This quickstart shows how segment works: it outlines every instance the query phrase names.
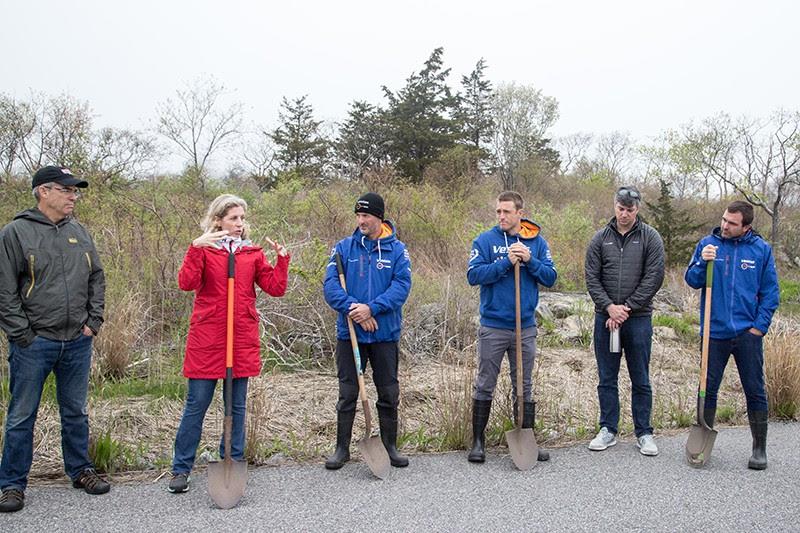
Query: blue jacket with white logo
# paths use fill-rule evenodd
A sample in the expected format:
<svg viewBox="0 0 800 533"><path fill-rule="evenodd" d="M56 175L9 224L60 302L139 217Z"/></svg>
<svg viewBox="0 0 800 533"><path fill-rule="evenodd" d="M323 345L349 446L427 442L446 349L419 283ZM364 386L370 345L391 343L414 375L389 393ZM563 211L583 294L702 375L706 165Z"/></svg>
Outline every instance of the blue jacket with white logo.
<svg viewBox="0 0 800 533"><path fill-rule="evenodd" d="M685 274L685 280L689 286L698 289L705 287L707 262L701 258L701 251L708 243L718 247L714 264L710 329L710 338L722 340L737 337L752 327L766 334L771 323L772 317L779 304L779 288L776 269L770 245L757 233L750 231L737 238L723 238L719 227L699 242ZM704 312L705 295L703 290L700 305L701 318Z"/></svg>
<svg viewBox="0 0 800 533"><path fill-rule="evenodd" d="M557 275L547 242L540 234L540 227L531 221L523 218L520 233L513 236L509 235L497 226L479 235L473 242L468 265L467 278L470 285L480 285L480 322L483 326L501 329L515 329L515 304L514 271L512 264L508 257L508 247L518 241L530 249L532 258L526 263L521 264L520 271L521 315L522 328L535 326L535 309L538 303L538 283L550 288L554 285Z"/></svg>
<svg viewBox="0 0 800 533"><path fill-rule="evenodd" d="M373 317L379 326L375 332L367 332L354 322L358 343L395 342L399 340L402 321L402 306L408 297L411 286L411 261L405 245L396 238L394 227L390 221L383 221L381 236L375 240L370 240L357 229L353 235L338 242L332 251L324 279L324 296L329 306L339 313L337 321L337 339L350 340L346 316L352 303L361 303L369 305ZM335 259L336 252L340 254L345 276L347 291L343 290L340 284Z"/></svg>

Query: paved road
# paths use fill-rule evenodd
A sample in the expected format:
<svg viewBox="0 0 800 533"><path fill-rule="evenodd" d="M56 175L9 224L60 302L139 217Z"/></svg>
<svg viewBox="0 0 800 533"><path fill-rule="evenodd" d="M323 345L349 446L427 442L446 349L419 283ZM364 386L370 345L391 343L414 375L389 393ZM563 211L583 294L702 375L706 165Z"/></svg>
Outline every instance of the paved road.
<svg viewBox="0 0 800 533"><path fill-rule="evenodd" d="M800 531L800 455L797 448L800 424L770 424L769 468L761 473L746 469L750 443L748 428L724 428L717 439L712 458L705 469L694 470L685 463L683 448L687 434L657 439L662 453L653 459L641 456L633 442L623 442L604 452L591 452L581 446L552 451L552 460L526 472L515 471L508 455L491 454L484 465L468 464L463 452L413 457L410 468L395 471L387 482L373 479L364 463L351 463L338 472L326 472L321 465L251 469L245 497L237 508L225 511L214 508L207 494L205 472L195 475L190 493L175 496L165 491L165 482L115 485L109 495L93 497L66 486L28 488L26 509L10 515L0 515L0 532L33 531L47 533L63 531L526 531Z"/></svg>

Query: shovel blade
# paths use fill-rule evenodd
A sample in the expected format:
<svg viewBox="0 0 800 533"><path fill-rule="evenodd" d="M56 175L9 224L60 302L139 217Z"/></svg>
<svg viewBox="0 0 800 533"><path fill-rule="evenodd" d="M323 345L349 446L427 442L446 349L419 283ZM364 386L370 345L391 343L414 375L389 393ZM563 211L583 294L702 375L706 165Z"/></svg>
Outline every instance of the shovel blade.
<svg viewBox="0 0 800 533"><path fill-rule="evenodd" d="M538 456L538 446L532 429L528 428L519 428L505 432L508 446L512 460L517 469L523 471L531 469L536 465Z"/></svg>
<svg viewBox="0 0 800 533"><path fill-rule="evenodd" d="M244 493L247 480L247 463L244 461L227 460L210 462L208 468L208 486L209 494L216 505L222 509L229 509L237 505Z"/></svg>
<svg viewBox="0 0 800 533"><path fill-rule="evenodd" d="M710 458L713 447L718 431L713 429L707 428L702 425L694 423L692 427L686 445L686 454L688 462L691 466L698 468L702 467Z"/></svg>
<svg viewBox="0 0 800 533"><path fill-rule="evenodd" d="M360 452L372 473L377 477L382 480L388 477L390 469L390 462L388 454L381 440L377 435L370 437L364 437L357 442L357 446Z"/></svg>

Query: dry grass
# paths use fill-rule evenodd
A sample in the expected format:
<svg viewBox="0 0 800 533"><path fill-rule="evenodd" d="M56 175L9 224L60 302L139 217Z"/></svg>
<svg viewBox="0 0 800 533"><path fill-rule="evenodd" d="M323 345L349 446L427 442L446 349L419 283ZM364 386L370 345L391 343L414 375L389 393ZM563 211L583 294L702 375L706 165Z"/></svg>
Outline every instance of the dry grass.
<svg viewBox="0 0 800 533"><path fill-rule="evenodd" d="M800 413L800 356L797 351L797 341L799 328L797 322L778 322L765 339L765 374L770 412L773 417L796 419Z"/></svg>

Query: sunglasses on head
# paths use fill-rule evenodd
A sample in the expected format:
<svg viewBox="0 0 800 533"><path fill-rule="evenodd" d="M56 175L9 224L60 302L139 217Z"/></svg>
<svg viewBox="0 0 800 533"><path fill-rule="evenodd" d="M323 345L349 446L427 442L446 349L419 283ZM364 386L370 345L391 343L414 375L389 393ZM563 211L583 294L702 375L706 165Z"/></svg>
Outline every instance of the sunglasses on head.
<svg viewBox="0 0 800 533"><path fill-rule="evenodd" d="M640 198L640 194L636 191L625 188L622 188L617 191L617 197L623 197L627 196L631 198L639 200L638 199Z"/></svg>

